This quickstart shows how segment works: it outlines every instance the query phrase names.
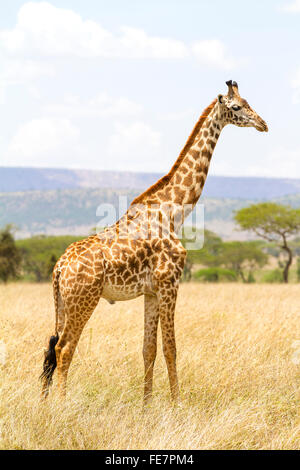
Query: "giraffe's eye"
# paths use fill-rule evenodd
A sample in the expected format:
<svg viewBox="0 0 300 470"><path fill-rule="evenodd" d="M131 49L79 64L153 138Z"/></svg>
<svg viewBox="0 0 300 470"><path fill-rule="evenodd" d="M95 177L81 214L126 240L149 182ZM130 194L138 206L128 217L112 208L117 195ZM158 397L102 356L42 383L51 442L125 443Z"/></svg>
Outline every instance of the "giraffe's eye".
<svg viewBox="0 0 300 470"><path fill-rule="evenodd" d="M239 111L241 108L241 106L235 105L233 105L232 108L234 111Z"/></svg>

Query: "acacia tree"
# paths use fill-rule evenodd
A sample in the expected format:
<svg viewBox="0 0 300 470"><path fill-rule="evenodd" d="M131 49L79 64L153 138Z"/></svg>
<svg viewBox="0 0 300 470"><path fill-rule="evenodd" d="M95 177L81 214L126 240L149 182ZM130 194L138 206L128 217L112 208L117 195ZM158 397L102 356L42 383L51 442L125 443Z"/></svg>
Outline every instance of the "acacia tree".
<svg viewBox="0 0 300 470"><path fill-rule="evenodd" d="M5 284L9 278L16 278L18 273L18 269L21 261L21 257L20 252L16 246L13 234L13 226L8 224L5 228L0 231L0 278Z"/></svg>
<svg viewBox="0 0 300 470"><path fill-rule="evenodd" d="M289 206L280 205L275 203L260 203L240 210L235 214L235 219L242 229L245 230L251 231L260 237L270 242L275 242L287 255L283 270L283 276L284 282L288 282L289 269L292 263L293 257L293 253L289 243L288 244L289 239L299 233L300 229L300 209L294 209Z"/></svg>
<svg viewBox="0 0 300 470"><path fill-rule="evenodd" d="M253 271L259 267L263 267L268 261L268 255L262 251L259 245L262 242L255 242L251 241L247 242L235 241L223 243L222 250L220 257L220 263L224 265L227 268L232 270L241 278L243 282L249 282L254 281Z"/></svg>

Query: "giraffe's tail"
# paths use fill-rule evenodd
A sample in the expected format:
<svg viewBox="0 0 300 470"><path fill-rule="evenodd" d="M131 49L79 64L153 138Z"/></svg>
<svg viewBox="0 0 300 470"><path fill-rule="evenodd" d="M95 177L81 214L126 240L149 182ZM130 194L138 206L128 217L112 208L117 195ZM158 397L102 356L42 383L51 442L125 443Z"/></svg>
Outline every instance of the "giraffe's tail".
<svg viewBox="0 0 300 470"><path fill-rule="evenodd" d="M48 350L45 350L45 356L43 366L43 372L40 377L40 379L45 381L45 383L48 387L51 385L52 381L52 377L57 364L56 357L55 347L59 339L59 335L57 333L55 336L51 336L49 343L49 345Z"/></svg>
<svg viewBox="0 0 300 470"><path fill-rule="evenodd" d="M43 384L43 389L42 394L45 398L49 392L49 388L52 383L52 377L54 372L57 365L55 347L59 339L59 335L57 331L58 323L58 309L59 287L59 282L60 270L55 268L53 274L53 289L54 293L55 313L55 328L56 334L50 337L48 349L43 353L45 354L43 366L43 371L39 378Z"/></svg>
<svg viewBox="0 0 300 470"><path fill-rule="evenodd" d="M51 336L49 344L48 350L45 350L45 355L43 365L43 371L40 377L41 383L42 381L42 385L41 400L45 400L49 394L49 390L52 383L52 377L56 367L57 363L56 356L55 347L59 339L58 333L56 336Z"/></svg>
<svg viewBox="0 0 300 470"><path fill-rule="evenodd" d="M59 262L58 262L54 269L53 274L53 291L55 310L55 332L58 337L58 335L59 307L60 294L59 287L59 279L61 271L60 272L60 267Z"/></svg>

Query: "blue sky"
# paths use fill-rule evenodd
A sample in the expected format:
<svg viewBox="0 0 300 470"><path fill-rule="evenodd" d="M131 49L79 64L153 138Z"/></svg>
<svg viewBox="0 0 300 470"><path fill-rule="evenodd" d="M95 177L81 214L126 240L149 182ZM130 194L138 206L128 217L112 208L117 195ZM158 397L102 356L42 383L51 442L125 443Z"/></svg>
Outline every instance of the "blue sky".
<svg viewBox="0 0 300 470"><path fill-rule="evenodd" d="M300 119L300 0L256 1L251 2L207 0L162 0L158 1L128 0L64 0L44 2L1 1L0 9L0 165L81 168L162 172L169 170L203 109L220 93L226 93L225 80L232 79L238 81L241 94L267 122L270 130L268 134L261 134L254 130L227 126L220 137L211 165L211 174L245 176L300 177L300 144L298 140Z"/></svg>

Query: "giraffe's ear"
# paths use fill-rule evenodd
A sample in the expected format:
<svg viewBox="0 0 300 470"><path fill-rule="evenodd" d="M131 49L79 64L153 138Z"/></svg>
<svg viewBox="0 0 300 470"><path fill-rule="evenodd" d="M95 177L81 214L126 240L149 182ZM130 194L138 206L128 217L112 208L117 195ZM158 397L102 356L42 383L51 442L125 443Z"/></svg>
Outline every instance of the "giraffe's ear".
<svg viewBox="0 0 300 470"><path fill-rule="evenodd" d="M218 96L218 100L221 105L223 102L223 95L219 94Z"/></svg>

